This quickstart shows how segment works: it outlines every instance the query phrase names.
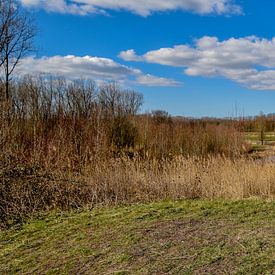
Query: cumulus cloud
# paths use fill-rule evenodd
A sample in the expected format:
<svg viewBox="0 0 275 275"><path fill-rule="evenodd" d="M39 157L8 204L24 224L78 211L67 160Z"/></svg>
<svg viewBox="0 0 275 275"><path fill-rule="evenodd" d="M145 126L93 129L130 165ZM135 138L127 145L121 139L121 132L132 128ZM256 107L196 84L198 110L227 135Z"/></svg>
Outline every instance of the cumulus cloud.
<svg viewBox="0 0 275 275"><path fill-rule="evenodd" d="M123 51L119 54L119 57L126 61L142 61L143 58L137 55L136 53L133 49L129 49L131 50Z"/></svg>
<svg viewBox="0 0 275 275"><path fill-rule="evenodd" d="M90 13L96 13L100 12L100 10L90 5L85 4L81 4L70 1L60 0L20 0L23 6L30 8L41 8L47 10L45 11L67 14L71 14L86 15Z"/></svg>
<svg viewBox="0 0 275 275"><path fill-rule="evenodd" d="M193 76L218 77L224 77L251 89L262 90L275 90L275 38L270 40L266 39L261 39L257 37L253 36L241 38L231 38L222 42L216 37L211 37L205 36L195 41L194 46L186 45L179 45L172 48L162 48L158 50L150 51L139 57L134 50L122 52L118 55L128 61L141 61L183 68L186 75Z"/></svg>
<svg viewBox="0 0 275 275"><path fill-rule="evenodd" d="M140 84L147 86L171 86L169 87L178 86L182 85L178 82L172 79L166 78L157 77L149 74L145 75L142 75L138 76L137 81Z"/></svg>
<svg viewBox="0 0 275 275"><path fill-rule="evenodd" d="M80 79L78 78L92 79L96 81L108 81L125 82L130 81L141 85L152 86L175 86L177 82L173 80L144 74L141 70L135 69L118 63L111 59L105 58L87 56L81 57L70 55L66 56L58 56L37 58L33 57L27 57L23 59L17 68L16 73L19 77L28 74L34 75L35 74L50 74L58 76L62 76L69 79Z"/></svg>
<svg viewBox="0 0 275 275"><path fill-rule="evenodd" d="M58 56L37 58L31 57L24 58L18 68L18 73L21 74L27 73L31 74L38 73L48 73L57 75L61 75L68 78L98 78L113 79L117 80L126 78L130 75L134 75L139 72L129 67L117 63L110 59L106 58L93 57L89 56L80 57L72 55L66 56Z"/></svg>
<svg viewBox="0 0 275 275"><path fill-rule="evenodd" d="M20 0L23 5L27 7L33 7L42 8L48 11L55 12L78 14L84 15L92 13L105 12L109 10L125 10L143 16L148 16L155 12L161 12L177 10L182 10L197 13L202 15L207 14L240 14L242 11L239 5L234 4L234 0L158 0L85 0Z"/></svg>

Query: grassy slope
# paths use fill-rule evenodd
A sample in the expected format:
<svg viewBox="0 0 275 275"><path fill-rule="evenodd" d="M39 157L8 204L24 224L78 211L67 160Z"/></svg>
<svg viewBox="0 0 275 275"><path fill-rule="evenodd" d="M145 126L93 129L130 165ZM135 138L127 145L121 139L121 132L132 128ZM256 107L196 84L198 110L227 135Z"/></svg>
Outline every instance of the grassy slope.
<svg viewBox="0 0 275 275"><path fill-rule="evenodd" d="M274 248L275 202L252 201L248 200L239 202L209 201L195 201L165 202L146 205L137 205L126 207L97 209L78 213L51 214L29 222L19 229L12 229L0 232L0 274L20 273L53 274L114 274L222 274L226 273L253 274L274 274Z"/></svg>

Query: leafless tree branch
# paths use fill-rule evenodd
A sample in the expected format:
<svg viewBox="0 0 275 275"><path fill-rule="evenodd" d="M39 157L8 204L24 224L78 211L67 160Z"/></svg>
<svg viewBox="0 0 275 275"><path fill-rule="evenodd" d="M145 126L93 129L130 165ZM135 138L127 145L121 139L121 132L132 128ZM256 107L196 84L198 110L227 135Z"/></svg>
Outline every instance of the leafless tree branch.
<svg viewBox="0 0 275 275"><path fill-rule="evenodd" d="M33 39L36 33L36 30L32 19L24 13L20 7L15 0L0 0L0 67L3 67L4 71L4 76L6 99L8 100L10 96L9 93L9 85L11 78L11 76L22 58L33 50Z"/></svg>

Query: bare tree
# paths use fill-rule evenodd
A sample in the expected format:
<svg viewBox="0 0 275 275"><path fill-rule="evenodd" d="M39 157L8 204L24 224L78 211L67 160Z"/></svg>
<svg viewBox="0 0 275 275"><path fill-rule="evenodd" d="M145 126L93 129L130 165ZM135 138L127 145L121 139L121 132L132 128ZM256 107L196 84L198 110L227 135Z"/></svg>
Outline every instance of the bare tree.
<svg viewBox="0 0 275 275"><path fill-rule="evenodd" d="M120 88L114 83L110 83L112 84L105 84L100 87L100 89L98 97L99 103L102 108L104 112L104 113L109 115L114 116L117 114L118 110L121 93Z"/></svg>
<svg viewBox="0 0 275 275"><path fill-rule="evenodd" d="M33 39L36 33L36 30L33 23L33 20L25 14L15 0L0 0L0 25L1 23L0 30L1 39L0 54L0 66L2 66L4 74L5 90L6 99L9 100L10 96L9 91L9 87L11 76L21 59L33 49Z"/></svg>
<svg viewBox="0 0 275 275"><path fill-rule="evenodd" d="M7 12L6 7L6 1L4 0L0 0L0 54L1 54L4 48L5 41L7 40L6 33L6 29L8 24L9 18L6 13ZM0 62L0 68L3 64L3 62L1 59Z"/></svg>
<svg viewBox="0 0 275 275"><path fill-rule="evenodd" d="M100 87L100 91L98 97L100 105L105 112L112 116L123 115L135 115L139 110L143 103L143 95L137 92L129 90L122 90L119 86L114 83L109 84L105 84Z"/></svg>

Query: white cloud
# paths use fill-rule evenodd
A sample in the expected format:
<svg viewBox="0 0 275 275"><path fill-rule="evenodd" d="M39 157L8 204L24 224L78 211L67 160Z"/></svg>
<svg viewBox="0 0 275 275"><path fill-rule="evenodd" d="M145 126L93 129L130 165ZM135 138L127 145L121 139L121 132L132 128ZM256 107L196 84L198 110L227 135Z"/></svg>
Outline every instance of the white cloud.
<svg viewBox="0 0 275 275"><path fill-rule="evenodd" d="M20 0L23 5L24 6L30 8L41 8L46 10L50 12L54 12L66 14L71 14L86 15L90 13L97 13L101 11L97 9L90 5L84 4L80 4L73 2L75 1L55 0Z"/></svg>
<svg viewBox="0 0 275 275"><path fill-rule="evenodd" d="M142 61L164 65L183 68L185 74L190 76L223 77L227 78L251 89L262 90L275 90L275 38L270 40L258 38L254 36L241 38L237 39L233 38L223 41L219 41L217 37L211 37L205 36L195 42L195 46L185 45L179 45L172 48L162 48L158 50L148 52L142 56L138 56L134 50L122 52L118 55L128 61Z"/></svg>
<svg viewBox="0 0 275 275"><path fill-rule="evenodd" d="M140 84L147 86L170 86L170 87L174 86L178 86L182 85L178 82L172 79L164 78L153 76L149 74L145 75L142 75L137 78L137 82Z"/></svg>
<svg viewBox="0 0 275 275"><path fill-rule="evenodd" d="M163 0L20 0L24 6L42 8L48 11L54 12L78 14L84 15L92 13L105 12L109 10L125 10L143 16L148 16L155 12L161 12L177 10L181 10L188 11L200 14L240 14L242 11L239 5L234 4L234 0Z"/></svg>
<svg viewBox="0 0 275 275"><path fill-rule="evenodd" d="M78 78L92 79L99 82L103 81L130 82L134 82L141 85L152 86L174 86L177 82L173 80L144 74L141 70L135 69L118 63L111 59L105 58L87 56L81 57L71 55L66 56L58 56L37 58L33 57L27 57L23 59L17 68L16 74L20 76L28 74L34 75L37 74L51 74L57 76L62 76L71 79L80 79Z"/></svg>
<svg viewBox="0 0 275 275"><path fill-rule="evenodd" d="M102 58L87 56L81 57L70 55L67 56L58 56L37 58L31 57L24 58L20 64L18 68L18 73L22 74L25 73L33 74L36 73L45 73L57 75L61 75L68 78L96 78L113 79L117 80L124 79L129 76L140 72L131 68L117 63L110 59L106 58Z"/></svg>
<svg viewBox="0 0 275 275"><path fill-rule="evenodd" d="M137 55L133 49L129 49L131 50L123 51L119 54L119 57L126 61L142 61L143 58L138 56Z"/></svg>

